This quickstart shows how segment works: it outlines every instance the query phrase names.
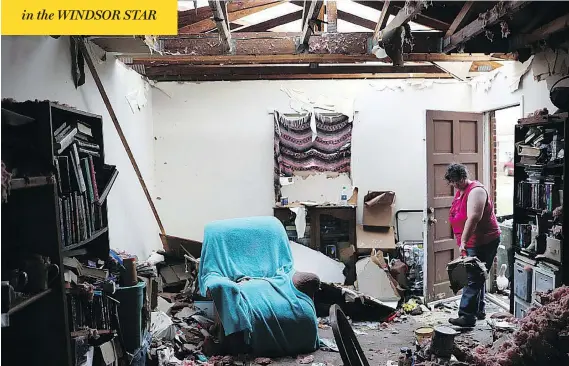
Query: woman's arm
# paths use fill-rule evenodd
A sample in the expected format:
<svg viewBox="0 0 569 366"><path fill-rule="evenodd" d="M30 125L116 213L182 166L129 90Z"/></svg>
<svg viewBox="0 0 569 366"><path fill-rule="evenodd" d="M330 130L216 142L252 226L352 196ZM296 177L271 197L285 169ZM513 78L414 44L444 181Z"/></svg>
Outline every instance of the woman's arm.
<svg viewBox="0 0 569 366"><path fill-rule="evenodd" d="M487 194L485 190L480 187L472 189L468 196L467 205L467 218L464 229L463 233L462 233L460 249L461 253L465 250L466 244L475 230L479 221L481 220L483 214L487 199Z"/></svg>

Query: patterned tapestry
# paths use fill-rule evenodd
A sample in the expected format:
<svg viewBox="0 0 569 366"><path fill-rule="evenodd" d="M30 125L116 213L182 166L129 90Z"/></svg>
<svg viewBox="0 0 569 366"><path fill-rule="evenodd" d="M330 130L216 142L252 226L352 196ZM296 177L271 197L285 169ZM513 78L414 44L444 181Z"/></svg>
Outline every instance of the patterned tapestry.
<svg viewBox="0 0 569 366"><path fill-rule="evenodd" d="M313 139L313 131L311 127L312 113L298 117L286 116L275 111L274 118L275 196L280 201L281 194L279 177L291 177L296 172L321 172L350 173L351 167L351 148L352 124L347 116L340 114L315 114L316 139Z"/></svg>

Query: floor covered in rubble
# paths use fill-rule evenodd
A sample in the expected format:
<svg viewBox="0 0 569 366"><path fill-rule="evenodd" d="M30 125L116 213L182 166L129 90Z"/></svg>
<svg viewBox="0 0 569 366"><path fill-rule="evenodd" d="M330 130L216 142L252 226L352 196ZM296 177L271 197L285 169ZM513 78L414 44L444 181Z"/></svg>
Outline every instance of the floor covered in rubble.
<svg viewBox="0 0 569 366"><path fill-rule="evenodd" d="M385 328L376 323L355 323L353 327L361 346L371 365L390 365L392 360L396 366L401 347L414 347L415 338L414 331L421 327L443 325L449 325L448 319L456 316L458 308L456 302L452 301L441 307L417 316L407 316L394 322L389 323ZM460 335L456 338L457 342L468 341L480 344L492 343L492 330L485 320L480 320L475 328L462 331ZM311 355L315 358L308 365L340 366L343 364L339 353L319 350ZM293 357L274 360L270 365L277 365L290 366L299 364L299 360ZM330 339L334 338L331 328L321 324L320 338ZM503 311L497 306L489 302L487 306L488 319L492 313Z"/></svg>

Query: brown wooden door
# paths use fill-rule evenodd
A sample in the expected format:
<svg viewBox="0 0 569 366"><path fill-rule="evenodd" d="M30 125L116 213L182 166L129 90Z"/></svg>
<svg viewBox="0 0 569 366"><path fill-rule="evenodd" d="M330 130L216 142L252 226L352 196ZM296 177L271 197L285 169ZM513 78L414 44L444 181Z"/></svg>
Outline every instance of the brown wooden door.
<svg viewBox="0 0 569 366"><path fill-rule="evenodd" d="M471 179L483 180L483 114L475 113L427 110L426 117L427 176L427 301L437 300L454 295L450 289L446 267L447 263L454 259L459 255L457 246L448 220L449 212L455 193L443 178L447 167L450 163L462 163L468 168Z"/></svg>

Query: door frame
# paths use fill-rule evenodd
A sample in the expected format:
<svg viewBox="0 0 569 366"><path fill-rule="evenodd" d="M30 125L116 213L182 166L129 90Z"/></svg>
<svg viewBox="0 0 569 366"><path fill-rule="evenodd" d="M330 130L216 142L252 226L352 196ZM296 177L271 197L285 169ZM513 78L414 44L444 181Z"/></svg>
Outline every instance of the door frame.
<svg viewBox="0 0 569 366"><path fill-rule="evenodd" d="M514 107L520 107L520 119L525 115L523 94L517 102L503 105L480 111L468 111L474 113L483 113L483 179L482 183L490 187L494 197L496 194L496 182L492 179L492 173L491 175L493 160L497 152L492 140L492 128L496 127L491 125L491 115L497 111ZM423 296L427 300L428 288L428 272L427 268L428 262L428 215L427 211L428 207L428 199L427 190L425 190L423 209ZM425 161L425 182L427 182L428 175L427 158L427 129L426 125L427 121L426 114L427 109L425 109L424 116L425 119L423 124ZM450 301L457 298L456 296L440 301Z"/></svg>

